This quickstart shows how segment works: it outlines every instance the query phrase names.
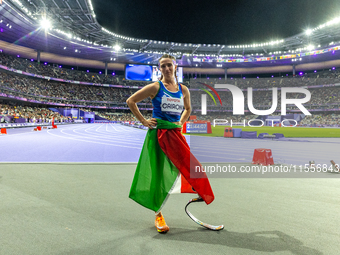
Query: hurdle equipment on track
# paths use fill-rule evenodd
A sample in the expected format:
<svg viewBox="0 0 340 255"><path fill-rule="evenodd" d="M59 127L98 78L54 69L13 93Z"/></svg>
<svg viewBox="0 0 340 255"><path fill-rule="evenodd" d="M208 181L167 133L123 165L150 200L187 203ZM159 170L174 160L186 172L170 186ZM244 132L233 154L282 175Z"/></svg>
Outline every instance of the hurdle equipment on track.
<svg viewBox="0 0 340 255"><path fill-rule="evenodd" d="M38 131L38 129L36 128L34 128L33 131Z"/></svg>
<svg viewBox="0 0 340 255"><path fill-rule="evenodd" d="M274 165L274 163L271 149L259 148L255 149L254 148L254 153L252 163L253 164L266 165L264 166L270 165Z"/></svg>
<svg viewBox="0 0 340 255"><path fill-rule="evenodd" d="M5 128L1 128L0 133L1 135L6 134L7 134L7 129Z"/></svg>
<svg viewBox="0 0 340 255"><path fill-rule="evenodd" d="M57 127L58 126L54 124L54 117L52 117L52 129L56 129Z"/></svg>
<svg viewBox="0 0 340 255"><path fill-rule="evenodd" d="M233 137L233 129L230 127L226 127L224 131L224 137Z"/></svg>
<svg viewBox="0 0 340 255"><path fill-rule="evenodd" d="M37 130L40 131L42 130L41 126L37 126Z"/></svg>

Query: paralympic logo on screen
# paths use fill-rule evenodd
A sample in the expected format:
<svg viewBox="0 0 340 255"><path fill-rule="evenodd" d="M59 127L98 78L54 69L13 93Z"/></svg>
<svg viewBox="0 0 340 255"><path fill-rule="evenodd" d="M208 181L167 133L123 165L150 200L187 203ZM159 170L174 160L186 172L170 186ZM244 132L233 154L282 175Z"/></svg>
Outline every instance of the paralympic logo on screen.
<svg viewBox="0 0 340 255"><path fill-rule="evenodd" d="M311 98L311 94L309 90L299 87L281 87L281 115L286 115L287 109L287 104L292 104L296 106L303 114L308 115L312 115L303 105L303 103L309 102ZM234 85L226 84L215 84L215 88L205 83L197 82L203 85L210 89L217 97L222 107L223 106L221 98L215 89L227 89L231 92L233 100L233 115L244 115L244 106L245 102L244 95L241 89ZM277 107L278 103L278 88L274 87L272 89L272 105L270 109L266 110L259 110L254 108L253 101L253 90L250 86L247 89L247 99L248 107L249 111L255 115L259 115L264 116L274 113ZM207 115L207 95L202 93L201 98L201 115ZM303 98L287 98L287 93L301 93L306 96ZM210 92L206 89L200 89L208 94L213 100L216 106L217 106L216 100ZM297 125L296 121L294 120L296 124ZM256 120L259 121L259 119Z"/></svg>

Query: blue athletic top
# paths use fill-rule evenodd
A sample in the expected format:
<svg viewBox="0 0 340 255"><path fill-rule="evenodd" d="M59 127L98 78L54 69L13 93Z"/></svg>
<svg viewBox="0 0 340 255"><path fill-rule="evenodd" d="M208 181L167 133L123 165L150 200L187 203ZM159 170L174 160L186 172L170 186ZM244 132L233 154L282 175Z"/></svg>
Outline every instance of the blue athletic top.
<svg viewBox="0 0 340 255"><path fill-rule="evenodd" d="M164 84L160 81L159 82L160 87L156 96L152 99L152 103L154 108L152 117L155 118L169 121L170 122L179 122L184 106L183 96L182 89L181 85L179 85L179 91L175 92L171 92L165 88Z"/></svg>

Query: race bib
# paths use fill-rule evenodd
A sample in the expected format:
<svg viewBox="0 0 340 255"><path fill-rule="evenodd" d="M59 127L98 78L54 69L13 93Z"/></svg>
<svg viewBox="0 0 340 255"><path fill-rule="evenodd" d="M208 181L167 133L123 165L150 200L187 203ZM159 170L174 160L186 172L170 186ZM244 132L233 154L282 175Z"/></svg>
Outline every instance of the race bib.
<svg viewBox="0 0 340 255"><path fill-rule="evenodd" d="M174 115L181 115L184 105L183 98L177 98L167 97L163 96L162 98L161 107L161 111L167 114Z"/></svg>

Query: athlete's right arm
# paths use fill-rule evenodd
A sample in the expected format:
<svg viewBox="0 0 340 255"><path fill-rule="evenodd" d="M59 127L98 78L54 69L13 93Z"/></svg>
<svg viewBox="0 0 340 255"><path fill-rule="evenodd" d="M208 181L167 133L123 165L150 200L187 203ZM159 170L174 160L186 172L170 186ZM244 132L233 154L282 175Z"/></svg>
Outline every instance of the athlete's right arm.
<svg viewBox="0 0 340 255"><path fill-rule="evenodd" d="M157 125L157 121L153 118L149 120L146 120L142 114L140 112L136 104L146 98L151 97L152 100L157 94L159 88L159 84L160 83L156 82L146 86L135 93L126 100L126 102L129 107L131 111L136 117L143 125L152 129L152 126L156 126Z"/></svg>

